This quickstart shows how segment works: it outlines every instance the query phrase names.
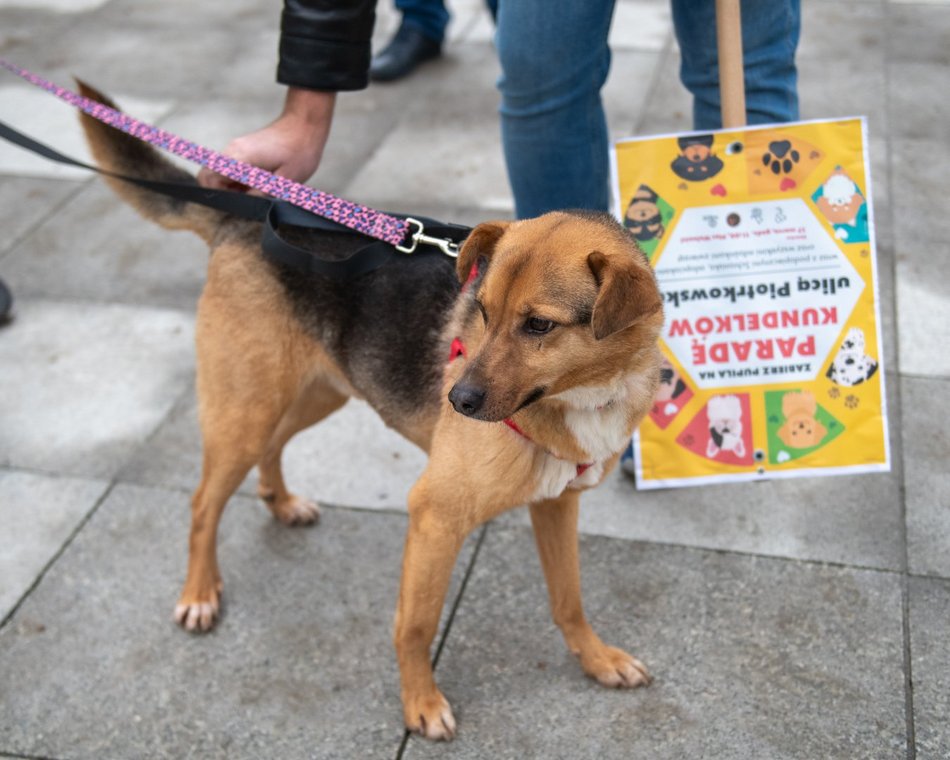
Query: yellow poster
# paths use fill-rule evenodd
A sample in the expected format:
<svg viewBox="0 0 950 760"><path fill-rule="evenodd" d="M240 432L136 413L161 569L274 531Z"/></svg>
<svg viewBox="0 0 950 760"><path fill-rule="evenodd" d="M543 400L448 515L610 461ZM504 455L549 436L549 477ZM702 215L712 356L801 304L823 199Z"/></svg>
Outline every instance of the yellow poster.
<svg viewBox="0 0 950 760"><path fill-rule="evenodd" d="M620 141L613 151L614 197L619 216L653 263L663 296L666 318L661 346L666 358L657 400L633 440L633 461L640 489L769 478L889 470L889 463L872 211L864 120L856 118Z"/></svg>

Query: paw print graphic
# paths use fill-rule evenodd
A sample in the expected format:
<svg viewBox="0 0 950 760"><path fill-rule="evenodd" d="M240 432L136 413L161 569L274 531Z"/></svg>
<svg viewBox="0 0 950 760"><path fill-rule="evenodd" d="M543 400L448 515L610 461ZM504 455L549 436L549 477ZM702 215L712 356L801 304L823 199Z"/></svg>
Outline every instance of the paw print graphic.
<svg viewBox="0 0 950 760"><path fill-rule="evenodd" d="M854 409L858 407L859 403L859 398L854 395L848 395L844 400L845 406L849 409Z"/></svg>
<svg viewBox="0 0 950 760"><path fill-rule="evenodd" d="M771 141L767 150L762 157L762 163L776 175L785 174L789 174L800 160L800 155L798 151L793 148L791 142L787 140Z"/></svg>
<svg viewBox="0 0 950 760"><path fill-rule="evenodd" d="M828 394L831 399L835 399L839 398L841 394L839 388L833 387L828 390Z"/></svg>

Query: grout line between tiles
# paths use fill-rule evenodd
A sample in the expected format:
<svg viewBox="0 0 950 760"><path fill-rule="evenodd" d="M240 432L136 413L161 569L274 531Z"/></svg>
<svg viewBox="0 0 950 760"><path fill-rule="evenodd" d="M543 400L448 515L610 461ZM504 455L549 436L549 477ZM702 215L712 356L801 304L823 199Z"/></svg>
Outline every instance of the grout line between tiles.
<svg viewBox="0 0 950 760"><path fill-rule="evenodd" d="M900 576L901 594L901 609L905 723L905 757L909 760L916 760L916 750L914 698L909 590L909 557L905 468L902 437L898 435L896 448L900 451L901 462L898 486L900 521L901 564L902 568ZM894 286L893 298L888 307L895 333L894 338L896 376L892 381L897 383L896 403L889 409L890 424L898 431L902 431L902 405L904 376L900 373L901 337L897 319L898 279L898 256L894 255L890 263L890 272ZM890 100L891 82L890 65L892 43L889 36L885 42L884 57L884 102L886 145L887 150L885 176L889 194L894 191L892 144L891 104ZM888 224L893 235L895 224L893 205L889 204L886 212ZM890 3L884 6L885 26L890 26Z"/></svg>
<svg viewBox="0 0 950 760"><path fill-rule="evenodd" d="M482 526L458 592L453 602L446 624L436 648L432 663L433 671L437 667L440 656L451 630L454 619L463 597L489 527L490 523ZM407 729L397 750L396 760L401 760L407 747L411 732Z"/></svg>

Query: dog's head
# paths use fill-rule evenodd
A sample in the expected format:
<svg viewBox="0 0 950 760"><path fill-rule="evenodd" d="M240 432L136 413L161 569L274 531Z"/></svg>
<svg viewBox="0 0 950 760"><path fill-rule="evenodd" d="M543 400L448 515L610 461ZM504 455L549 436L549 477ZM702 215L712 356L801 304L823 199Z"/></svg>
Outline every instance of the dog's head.
<svg viewBox="0 0 950 760"><path fill-rule="evenodd" d="M778 437L789 447L799 449L812 447L818 445L827 433L826 427L814 417L817 411L817 401L811 393L803 391L786 393L782 400L782 410L787 420L777 432Z"/></svg>
<svg viewBox="0 0 950 760"><path fill-rule="evenodd" d="M663 319L661 298L653 272L631 235L607 214L554 212L532 220L479 224L462 247L457 264L460 280L470 283L463 297L462 327L469 350L467 365L448 395L456 411L479 420L498 421L535 402L579 387L596 388L616 380L648 351L654 351Z"/></svg>
<svg viewBox="0 0 950 760"><path fill-rule="evenodd" d="M733 451L738 456L744 456L745 449L742 437L743 427L741 402L736 395L712 396L707 405L707 415L709 423L710 438L707 447L707 455L712 457L717 455L719 451L723 449Z"/></svg>
<svg viewBox="0 0 950 760"><path fill-rule="evenodd" d="M849 387L860 384L873 376L877 369L877 361L871 357L865 354L865 337L863 331L859 328L851 328L848 332L828 370L826 376L836 384Z"/></svg>

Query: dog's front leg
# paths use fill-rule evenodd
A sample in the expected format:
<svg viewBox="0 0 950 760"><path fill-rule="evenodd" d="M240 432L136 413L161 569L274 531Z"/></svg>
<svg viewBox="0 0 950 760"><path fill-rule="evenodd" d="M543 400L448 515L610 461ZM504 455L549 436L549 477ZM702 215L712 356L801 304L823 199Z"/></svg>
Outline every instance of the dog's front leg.
<svg viewBox="0 0 950 760"><path fill-rule="evenodd" d="M430 647L436 633L442 608L454 565L464 537L456 520L446 519L440 508L447 505L435 503L429 496L424 475L410 493L409 502L410 515L403 560L402 576L395 622L394 638L401 678L401 691L405 723L408 729L417 732L430 739L452 739L455 732L455 720L448 702L436 685L430 659Z"/></svg>
<svg viewBox="0 0 950 760"><path fill-rule="evenodd" d="M582 608L578 551L577 523L580 492L568 490L556 499L542 501L531 504L530 512L540 558L548 586L552 617L561 630L568 647L579 659L584 672L606 687L635 687L649 684L650 677L644 665L638 660L620 649L605 645L589 625Z"/></svg>

